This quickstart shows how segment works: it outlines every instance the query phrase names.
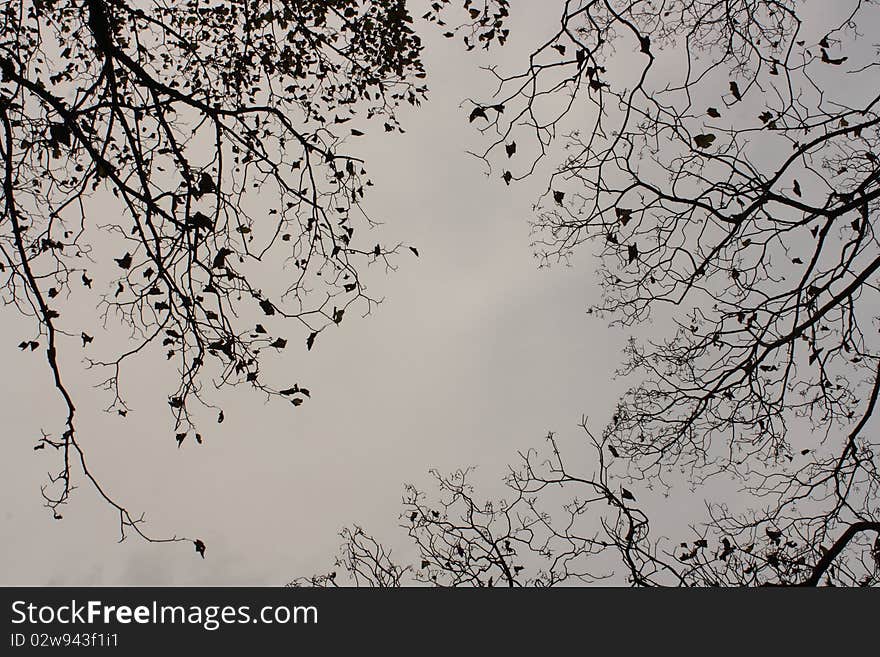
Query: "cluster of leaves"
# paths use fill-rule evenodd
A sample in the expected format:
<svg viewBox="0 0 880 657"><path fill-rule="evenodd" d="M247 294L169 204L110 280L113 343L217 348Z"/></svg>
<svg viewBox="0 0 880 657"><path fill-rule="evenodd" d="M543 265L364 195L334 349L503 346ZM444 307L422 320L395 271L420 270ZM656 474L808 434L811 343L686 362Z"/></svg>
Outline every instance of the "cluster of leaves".
<svg viewBox="0 0 880 657"><path fill-rule="evenodd" d="M439 0L431 3L429 10L422 16L425 20L436 23L440 27L445 29L443 36L447 38L455 38L460 35L465 46L468 51L473 50L479 46L488 50L493 44L504 45L509 35L509 29L504 26L509 14L509 0L486 0L479 2L472 0L464 0L463 9L467 12L468 20L461 24L452 27L443 18L451 0Z"/></svg>

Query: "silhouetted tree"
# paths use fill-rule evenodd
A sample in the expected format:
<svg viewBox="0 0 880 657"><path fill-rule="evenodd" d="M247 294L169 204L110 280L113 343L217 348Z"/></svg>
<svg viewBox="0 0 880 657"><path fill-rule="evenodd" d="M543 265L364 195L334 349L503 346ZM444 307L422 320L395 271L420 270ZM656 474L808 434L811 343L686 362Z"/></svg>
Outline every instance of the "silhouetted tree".
<svg viewBox="0 0 880 657"><path fill-rule="evenodd" d="M90 351L101 342L61 310L90 305L89 289L100 298L98 323L120 322L130 330L131 344L105 358L89 357L86 365L107 371L103 385L112 397L107 411L124 416L130 412L120 383L122 372L136 355L161 356L177 364L178 385L168 396L177 443L202 440L196 408L208 409L210 421L222 422L225 414L206 397L206 380L224 386L247 386L300 406L310 391L293 381L270 381L261 374L261 362L294 341L310 350L325 327L338 324L353 310L368 314L376 301L367 295L361 275L366 265L378 262L388 267L401 245L375 244L367 230L373 223L361 203L369 182L362 162L346 146L374 126L389 133L398 130L397 107L419 104L425 94L422 43L412 27L411 4L400 0L205 0L131 3L120 0L11 0L2 3L0 119L3 184L0 260L5 305L34 320L32 333L22 338L20 349L45 353L55 387L68 408L64 428L44 435L34 449L53 447L62 455L59 469L43 492L48 507L60 518L59 508L69 500L76 466L118 512L122 538L130 528L145 538L140 521L102 487L88 466L77 435L75 396L65 384L59 353L79 346ZM449 0L422 5L423 18L464 39L469 47L503 41L507 0L465 4L462 24L450 28L441 17ZM205 544L194 540L197 552L204 556Z"/></svg>
<svg viewBox="0 0 880 657"><path fill-rule="evenodd" d="M502 552L458 578L459 561L449 558L447 546L461 544L461 522L447 526L424 518L412 495L407 500L416 524L411 530L433 582L451 584L483 582L491 569L496 583L551 584L568 578L552 574L560 557L569 575L585 573L605 544L618 550L631 583L639 585L877 585L880 580L880 448L871 423L880 386L880 346L877 339L880 250L874 229L880 192L877 44L870 40L880 17L876 2L808 3L795 0L665 1L577 0L563 3L559 31L534 51L525 70L510 74L493 68L498 90L488 101L473 101L468 118L491 140L478 156L508 184L532 175L542 159L564 154L535 210L536 251L545 264L565 259L582 244L592 243L600 261L601 303L589 310L621 328L644 323L673 326L667 339L631 340L621 373L641 381L624 395L595 445L600 451L595 475L582 476L565 466L555 444L545 470L533 469L534 453L508 481L516 494L507 507L492 506L490 521L510 522L504 509L526 506L545 531L569 547L547 549L530 541L533 520L515 518L511 529L489 530L469 526L477 507L460 495L464 518L484 551L496 548L496 535L530 551L541 574L522 579L506 575L512 562ZM689 519L698 535L692 540L649 538L649 517L635 506L646 488L659 492L678 483L705 493L708 515ZM553 485L588 491L570 502L560 517L538 513ZM612 516L585 526L581 520L610 505ZM710 490L740 489L720 501L710 500ZM364 541L359 533L348 533L348 546Z"/></svg>
<svg viewBox="0 0 880 657"><path fill-rule="evenodd" d="M447 475L431 471L441 495L433 501L413 485L407 485L401 521L420 554L416 565L403 565L393 560L389 549L358 526L342 530L343 545L332 573L293 580L290 586L357 586L390 587L425 584L440 586L549 586L607 580L612 574L596 567L596 562L607 562L607 549L616 545L627 559L638 558L647 534L648 518L626 501L633 496L625 489L615 489L604 466L600 443L590 434L599 454L600 468L597 475L585 479L569 474L553 435L547 436L552 448L552 458L543 462L534 451L522 454L521 466L511 469L505 481L512 494L508 499L480 500L468 479L469 469ZM556 508L552 514L547 498L552 498ZM613 508L613 519L604 509Z"/></svg>

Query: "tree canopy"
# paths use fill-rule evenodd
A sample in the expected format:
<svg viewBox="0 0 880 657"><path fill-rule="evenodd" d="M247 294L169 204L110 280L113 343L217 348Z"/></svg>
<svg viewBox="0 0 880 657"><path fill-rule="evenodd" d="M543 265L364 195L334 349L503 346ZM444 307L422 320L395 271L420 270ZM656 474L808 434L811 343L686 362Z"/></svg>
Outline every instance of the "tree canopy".
<svg viewBox="0 0 880 657"><path fill-rule="evenodd" d="M179 374L177 387L166 394L177 442L201 441L206 424L224 421L224 411L210 399L213 386L246 386L298 406L309 397L309 389L296 380L271 381L263 377L260 364L290 345L312 350L321 332L354 312L369 313L376 301L367 294L363 276L366 266L377 262L388 267L404 245L377 243L368 230L374 223L362 203L370 183L363 160L351 153L352 143L369 130L398 131L398 108L419 105L427 92L421 42L408 4L400 0L124 2L120 0L22 0L3 2L0 48L0 150L3 166L3 213L0 228L0 268L4 305L32 319L32 331L18 347L46 355L52 380L67 409L63 427L46 432L34 449L55 448L61 465L43 490L47 506L60 518L59 508L68 501L78 468L119 513L121 536L130 528L145 538L140 520L106 490L88 467L76 430L76 395L65 384L61 353L83 348L87 366L103 372L109 413L129 414L122 379L137 356L170 360ZM469 1L446 23L447 0L424 5L421 18L474 47L505 41L506 0L473 6ZM102 341L68 319L70 309L95 302L98 306L97 324L123 324L131 334L128 345L103 357L93 356Z"/></svg>
<svg viewBox="0 0 880 657"><path fill-rule="evenodd" d="M409 489L403 521L422 558L410 568L391 562L386 549L360 529L346 530L338 567L365 585L394 585L407 578L447 585L549 585L621 574L633 585L877 585L880 580L880 480L872 418L880 388L877 295L880 250L874 229L879 197L877 48L868 26L877 22L877 3L861 0L843 3L755 0L718 3L695 0L581 0L552 4L561 18L557 32L536 47L525 66L512 72L493 67L495 94L471 102L468 117L488 141L475 154L509 186L537 173L550 160L553 171L534 212L535 251L547 266L589 245L598 258L602 300L588 311L625 330L639 325L672 326L668 335L630 341L620 373L633 382L600 432L583 423L595 457L572 465L551 435L549 453L528 452L507 478L512 498L481 503L463 473L439 477L441 498L429 504L420 490ZM707 515L688 519L696 536L671 536L647 512L646 497L684 491L706 498ZM712 500L709 490L739 491ZM298 583L336 583L323 576Z"/></svg>
<svg viewBox="0 0 880 657"><path fill-rule="evenodd" d="M648 325L671 330L629 342L620 374L632 383L600 430L581 423L593 456L571 460L552 433L546 451L527 451L507 475L508 499L482 502L465 469L449 476L436 473L441 499L432 502L418 487L407 487L403 524L419 555L409 567L392 560L388 548L358 527L346 530L336 571L296 583L391 585L552 585L622 576L633 585L876 585L880 580L880 479L873 416L880 387L880 347L876 335L880 251L873 228L880 192L877 44L862 26L879 24L874 0L822 3L799 0L572 0L545 5L559 15L558 28L515 71L490 65L491 91L465 103L464 119L478 131L472 153L506 186L551 171L534 209L535 252L547 267L588 248L597 258L601 301L587 311L622 331ZM85 354L85 366L101 373L110 413L128 417L124 378L136 358L163 358L179 375L167 399L177 445L199 443L226 413L211 397L213 387L242 386L297 407L310 398L309 382L267 377L265 362L286 348L314 349L326 329L375 307L364 280L368 265L393 268L397 254L419 255L409 243L381 244L369 230L376 223L364 203L371 180L354 144L369 131L398 132L400 107L420 105L428 92L417 19L473 50L507 41L508 0L418 3L399 0L124 2L120 0L22 0L4 2L0 43L0 150L3 168L0 268L4 306L31 321L17 347L44 356L67 413L34 446L58 454L59 464L42 494L57 519L80 472L118 513L122 538L131 529L146 540L192 541L201 557L207 548L201 539L153 537L89 467L77 433L77 400L66 382L67 353ZM684 490L706 499L705 517L688 518L694 536L672 536L654 514L659 498ZM94 324L124 326L130 338L120 350L77 324L84 308L97 306Z"/></svg>

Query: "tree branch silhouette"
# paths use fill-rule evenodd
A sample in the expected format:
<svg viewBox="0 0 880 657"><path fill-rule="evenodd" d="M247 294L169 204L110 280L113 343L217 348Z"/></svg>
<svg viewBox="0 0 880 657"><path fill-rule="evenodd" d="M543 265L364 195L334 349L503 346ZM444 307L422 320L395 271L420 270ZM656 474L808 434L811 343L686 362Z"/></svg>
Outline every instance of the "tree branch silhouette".
<svg viewBox="0 0 880 657"><path fill-rule="evenodd" d="M468 119L485 138L484 149L473 151L489 172L509 186L551 167L548 184L534 207L534 250L543 266L565 261L587 247L597 257L601 301L587 311L620 329L669 326L668 335L629 340L619 374L634 382L610 413L600 441L614 457L612 466L598 459L599 476L616 477L644 501L643 489L668 492L685 487L707 496L707 517L692 519L696 540L647 539L647 517L603 539L621 555L630 584L715 586L824 584L876 586L880 579L879 550L868 541L879 515L878 443L870 424L880 383L880 346L876 336L880 245L874 230L880 197L877 45L859 28L879 19L876 2L853 0L821 14L794 0L702 1L573 0L554 4L561 16L555 33L538 45L519 69L489 68L495 90L467 105ZM728 489L723 501L710 503L708 490ZM595 517L592 527L617 528L616 516L607 524ZM572 518L563 513L553 526L567 528Z"/></svg>
<svg viewBox="0 0 880 657"><path fill-rule="evenodd" d="M88 348L85 367L103 373L100 385L110 394L109 412L126 418L133 412L123 388L123 372L135 358L163 359L171 365L178 384L167 396L177 446L203 443L213 422L222 422L227 414L207 395L210 388L245 386L298 407L311 395L299 381L270 381L261 365L295 343L311 351L320 335L354 313L368 315L379 300L368 294L365 276L370 265L391 270L402 244L377 244L369 230L378 224L363 204L371 182L354 142L369 130L399 131L398 108L419 105L427 93L421 40L414 30L409 4L399 0L337 0L309 2L254 0L129 3L116 0L4 2L0 43L0 115L3 125L3 215L0 219L0 269L4 304L33 320L34 334L18 346L33 352L44 338L51 375L68 412L63 431L45 433L36 448L54 447L61 455L60 468L42 492L56 518L73 491L75 465L120 516L121 539L130 528L143 538L142 522L106 492L89 468L76 431L74 395L62 373L60 353ZM423 18L487 47L505 39L506 0L492 0L479 9L465 7L464 20L449 27L447 2L425 4ZM129 344L120 350L107 346L83 321L129 332ZM95 317L69 319L93 300L97 296L98 312Z"/></svg>

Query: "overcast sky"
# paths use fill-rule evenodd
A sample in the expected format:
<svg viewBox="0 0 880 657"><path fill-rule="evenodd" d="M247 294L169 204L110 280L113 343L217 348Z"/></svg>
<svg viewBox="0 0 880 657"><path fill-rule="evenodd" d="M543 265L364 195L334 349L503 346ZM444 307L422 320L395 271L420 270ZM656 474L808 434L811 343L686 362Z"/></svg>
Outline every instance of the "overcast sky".
<svg viewBox="0 0 880 657"><path fill-rule="evenodd" d="M191 544L150 545L131 537L119 545L117 517L83 481L58 522L42 506L40 487L57 463L50 451L33 452L41 428L57 430L61 409L42 355L20 352L15 346L33 327L5 308L0 323L3 368L17 375L0 377L5 444L0 470L2 505L0 582L9 585L97 585L278 584L330 568L341 527L357 522L394 546L407 545L397 523L404 481L430 487L428 468L450 470L475 463L485 493L500 492L497 482L519 450L539 445L549 429L575 442L582 414L602 427L624 385L611 379L627 335L584 312L599 296L588 246L571 265L539 270L530 247L529 216L547 176L506 187L497 174L487 179L482 164L464 152L479 143L461 100L486 96L492 80L477 68L489 60L440 37L434 28L422 24L432 96L418 111L403 113L404 135L369 134L359 142L375 185L366 201L374 217L384 221L376 241L416 244L422 257L404 255L388 276L376 265L367 275L371 296L386 298L370 317L348 321L322 334L315 350L290 349L267 367L311 389L312 399L298 409L240 388L220 394L227 421L211 428L202 447L188 441L178 450L166 401L172 382L162 364L139 361L124 380L133 411L126 419L100 412L110 401L94 387L99 374L82 370L78 353L66 361L66 376L79 410L78 432L92 468L109 492L134 512L145 512L151 534L201 537L207 545L206 560L198 558ZM508 70L559 23L557 2L515 3L510 43L488 56ZM119 209L109 204L95 221L111 218Z"/></svg>
<svg viewBox="0 0 880 657"><path fill-rule="evenodd" d="M546 179L508 187L463 151L479 143L461 102L465 96L485 96L491 80L477 68L488 61L424 27L431 96L419 111L403 113L404 135L364 137L359 143L375 183L367 205L386 224L375 234L384 244L400 240L417 245L422 257L402 256L399 270L387 276L378 265L367 276L371 294L386 299L370 317L347 322L323 334L315 350L289 349L270 369L281 368L312 391L312 400L297 409L239 388L226 404L226 422L211 427L201 448L189 441L177 450L166 400L171 381L161 365L139 361L124 380L134 411L125 419L98 411L110 402L93 387L98 373L82 371L78 353L67 361L66 378L77 399L80 437L94 470L110 492L135 512L145 511L152 534L199 536L207 543L207 560L200 560L190 544L148 545L132 537L118 545L117 518L83 482L58 522L42 507L39 489L55 462L49 451L32 451L41 429L54 430L61 411L42 358L14 348L31 327L11 312L3 312L4 367L20 375L1 379L7 452L0 464L4 557L0 564L3 584L275 584L330 568L341 528L356 521L393 544L404 538L397 526L403 482L429 485L428 468L452 469L475 463L489 494L519 449L539 444L549 428L575 436L582 412L604 418L619 389L608 385L623 339L584 313L596 294L593 269L585 256L576 266L539 270L530 250L529 210ZM559 16L534 6L517 14L509 45L490 56L512 67L539 37L550 34ZM110 219L117 208L102 208Z"/></svg>

